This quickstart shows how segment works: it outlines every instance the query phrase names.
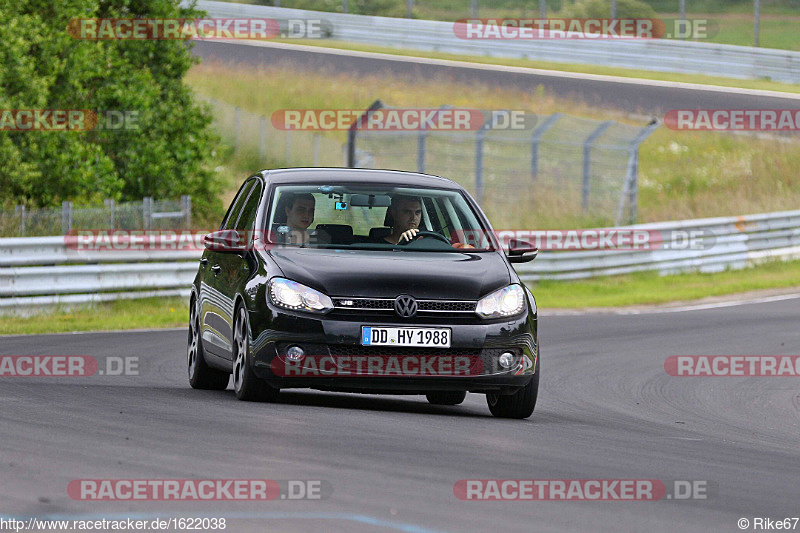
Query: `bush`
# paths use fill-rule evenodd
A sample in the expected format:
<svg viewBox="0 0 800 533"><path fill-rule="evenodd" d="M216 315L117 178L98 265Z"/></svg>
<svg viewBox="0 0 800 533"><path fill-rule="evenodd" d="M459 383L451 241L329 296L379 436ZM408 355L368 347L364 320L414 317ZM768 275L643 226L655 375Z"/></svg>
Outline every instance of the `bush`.
<svg viewBox="0 0 800 533"><path fill-rule="evenodd" d="M54 206L67 199L77 204L99 202L103 199L138 200L145 196L170 199L189 193L198 209L219 209L218 188L210 164L215 139L210 129L210 113L196 101L181 79L195 61L186 42L174 40L78 40L67 33L68 22L77 18L195 18L203 15L192 9L181 9L172 0L60 0L55 4L50 0L0 0L0 109L76 109L96 111L112 110L138 113L138 130L114 131L0 131L0 204L23 203L33 206Z"/></svg>

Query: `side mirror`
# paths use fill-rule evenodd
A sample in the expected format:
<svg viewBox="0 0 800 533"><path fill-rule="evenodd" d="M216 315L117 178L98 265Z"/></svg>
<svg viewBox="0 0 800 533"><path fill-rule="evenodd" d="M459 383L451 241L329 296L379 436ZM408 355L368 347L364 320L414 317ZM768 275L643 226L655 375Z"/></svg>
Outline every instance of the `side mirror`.
<svg viewBox="0 0 800 533"><path fill-rule="evenodd" d="M238 253L246 251L246 247L242 242L241 235L235 230L220 230L208 234L204 236L203 241L205 248L211 251Z"/></svg>
<svg viewBox="0 0 800 533"><path fill-rule="evenodd" d="M538 248L529 242L516 239L512 239L509 241L508 252L508 259L510 263L523 263L531 261L538 255Z"/></svg>

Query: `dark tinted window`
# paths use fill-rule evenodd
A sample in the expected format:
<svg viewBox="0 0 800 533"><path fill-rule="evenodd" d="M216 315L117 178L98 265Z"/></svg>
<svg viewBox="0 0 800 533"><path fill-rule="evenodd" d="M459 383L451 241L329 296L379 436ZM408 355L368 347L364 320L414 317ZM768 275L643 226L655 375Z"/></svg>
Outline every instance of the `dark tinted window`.
<svg viewBox="0 0 800 533"><path fill-rule="evenodd" d="M248 180L240 189L226 216L225 220L220 229L236 229L236 224L238 220L245 202L251 189L252 189L255 182L254 180Z"/></svg>
<svg viewBox="0 0 800 533"><path fill-rule="evenodd" d="M235 227L236 230L252 230L253 228L261 196L262 186L257 180L253 180L256 185L250 190L248 199L246 200L243 208Z"/></svg>

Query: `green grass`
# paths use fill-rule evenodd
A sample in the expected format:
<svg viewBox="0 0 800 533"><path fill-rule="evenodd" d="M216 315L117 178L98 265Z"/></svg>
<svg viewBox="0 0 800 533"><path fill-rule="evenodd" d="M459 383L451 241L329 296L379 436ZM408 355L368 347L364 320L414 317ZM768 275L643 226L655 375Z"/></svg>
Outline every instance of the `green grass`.
<svg viewBox="0 0 800 533"><path fill-rule="evenodd" d="M786 262L769 262L755 268L712 274L688 273L663 277L653 272L567 282L559 281L546 281L528 284L536 297L539 308L545 312L549 308L580 309L655 304L742 293L754 290L800 288L800 261ZM57 310L27 318L8 316L0 317L0 330L5 334L33 334L155 328L188 327L188 304L180 298L151 298L103 303L88 307L80 307L69 310Z"/></svg>
<svg viewBox="0 0 800 533"><path fill-rule="evenodd" d="M794 10L792 14L778 15L762 15L760 20L759 47L797 51L800 51L800 33L797 28L800 24L800 19L797 15L798 11ZM754 25L752 13L747 14L729 14L722 16L708 15L709 20L715 20L719 25L719 33L705 41L715 43L748 46L754 46ZM701 18L701 16L692 15L686 18Z"/></svg>
<svg viewBox="0 0 800 533"><path fill-rule="evenodd" d="M770 261L755 267L711 274L699 273L689 273L661 276L656 272L644 272L626 275L567 282L561 281L544 281L528 284L535 296L540 308L577 308L610 307L667 303L677 301L688 301L708 297L736 294L765 289L800 288L800 261Z"/></svg>
<svg viewBox="0 0 800 533"><path fill-rule="evenodd" d="M131 300L124 300L72 307L68 309L59 308L30 317L0 316L0 332L5 335L18 334L35 334L69 332L162 328L188 326L188 302L182 298L172 297L168 298L151 298Z"/></svg>
<svg viewBox="0 0 800 533"><path fill-rule="evenodd" d="M639 222L711 217L796 209L800 202L800 141L779 142L775 139L701 131L675 131L661 127L640 148ZM503 89L475 83L468 87L443 76L410 79L381 73L353 78L345 74L325 71L308 72L285 66L258 69L208 63L194 67L186 80L200 94L219 99L257 115L271 116L273 111L281 109L364 109L377 98L395 107L437 107L443 104L466 108L503 109L510 107L532 111L541 117L565 110L569 115L643 125L643 119L548 93L542 87L529 91ZM610 212L600 217L583 217L577 214L580 200L558 191L546 191L525 186L528 178L487 171L486 211L496 228L576 228L614 224ZM270 166L256 158L240 155L231 180L238 186L250 171ZM283 153L283 133L268 127L275 139L270 144L270 153L279 159ZM310 132L296 132L292 147L308 149ZM463 161L453 161L445 176L458 180ZM345 132L332 132L323 136L339 143L346 142ZM331 156L341 166L341 149L333 145ZM499 164L497 154L487 154L487 165ZM252 128L243 138L258 140L258 130ZM309 165L313 162L307 156L292 162L297 165ZM274 166L285 166L280 162L273 160ZM406 158L404 168L413 163ZM429 169L436 163L430 158Z"/></svg>

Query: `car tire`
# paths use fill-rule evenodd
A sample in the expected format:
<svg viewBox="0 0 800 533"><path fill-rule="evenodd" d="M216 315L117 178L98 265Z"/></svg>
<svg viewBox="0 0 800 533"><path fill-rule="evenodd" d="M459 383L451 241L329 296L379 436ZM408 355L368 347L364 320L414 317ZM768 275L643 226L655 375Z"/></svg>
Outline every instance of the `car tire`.
<svg viewBox="0 0 800 533"><path fill-rule="evenodd" d="M445 405L452 406L461 404L466 399L466 391L436 391L425 394L429 403L433 405Z"/></svg>
<svg viewBox="0 0 800 533"><path fill-rule="evenodd" d="M500 418L524 419L530 417L534 411L537 400L540 374L539 359L537 356L536 370L530 382L524 387L512 394L508 395L503 395L496 393L490 393L486 395L488 406L493 416Z"/></svg>
<svg viewBox="0 0 800 533"><path fill-rule="evenodd" d="M188 376L191 387L195 389L212 390L225 390L230 380L230 374L210 368L205 361L200 328L199 304L193 298L190 307L190 320L187 353Z"/></svg>
<svg viewBox="0 0 800 533"><path fill-rule="evenodd" d="M249 350L249 325L245 308L241 305L236 308L232 349L233 355L233 378L235 394L238 400L247 401L272 402L276 400L280 390L272 387L263 380L256 376L251 365Z"/></svg>

